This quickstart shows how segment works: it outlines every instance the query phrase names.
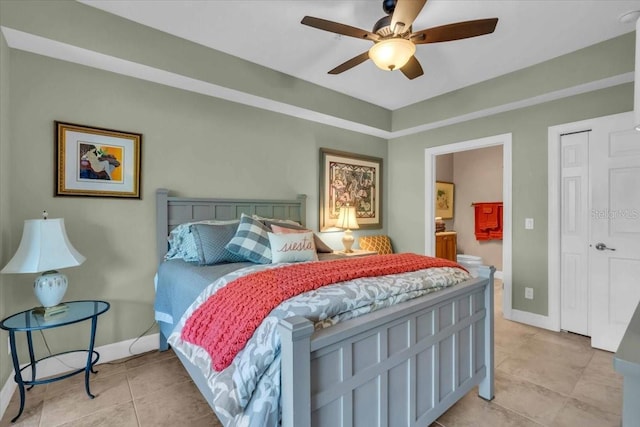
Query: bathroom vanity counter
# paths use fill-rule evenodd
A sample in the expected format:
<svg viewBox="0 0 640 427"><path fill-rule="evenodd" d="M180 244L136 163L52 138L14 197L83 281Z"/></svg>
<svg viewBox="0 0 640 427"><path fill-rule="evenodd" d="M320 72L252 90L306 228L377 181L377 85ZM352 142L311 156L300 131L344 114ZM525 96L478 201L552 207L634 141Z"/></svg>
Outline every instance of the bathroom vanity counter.
<svg viewBox="0 0 640 427"><path fill-rule="evenodd" d="M457 233L454 231L435 232L436 238L436 248L435 255L436 257L448 259L452 261L456 261L457 251Z"/></svg>

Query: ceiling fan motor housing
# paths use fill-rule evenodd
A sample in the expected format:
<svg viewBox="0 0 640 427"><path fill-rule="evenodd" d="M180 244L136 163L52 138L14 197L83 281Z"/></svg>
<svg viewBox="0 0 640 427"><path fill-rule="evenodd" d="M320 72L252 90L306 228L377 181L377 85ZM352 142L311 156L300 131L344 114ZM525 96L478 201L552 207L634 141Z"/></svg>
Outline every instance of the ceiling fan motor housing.
<svg viewBox="0 0 640 427"><path fill-rule="evenodd" d="M390 26L392 18L391 14L381 18L375 23L372 32L384 38L385 37L392 36L393 32ZM403 33L412 33L412 28L411 26Z"/></svg>
<svg viewBox="0 0 640 427"><path fill-rule="evenodd" d="M390 28L391 19L391 15L387 15L378 20L374 25L372 32L377 34L381 36L381 37L385 37L393 34Z"/></svg>
<svg viewBox="0 0 640 427"><path fill-rule="evenodd" d="M390 28L391 19L396 6L397 0L382 0L382 6L383 10L387 15L376 22L373 28L372 32L384 37L394 34L393 33Z"/></svg>

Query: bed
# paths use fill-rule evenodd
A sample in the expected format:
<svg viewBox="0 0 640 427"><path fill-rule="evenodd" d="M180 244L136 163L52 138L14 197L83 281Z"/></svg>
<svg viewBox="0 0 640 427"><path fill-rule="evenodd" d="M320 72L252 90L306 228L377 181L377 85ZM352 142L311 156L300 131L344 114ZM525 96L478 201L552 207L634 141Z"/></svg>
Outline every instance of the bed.
<svg viewBox="0 0 640 427"><path fill-rule="evenodd" d="M317 330L312 321L297 315L280 319L276 328L280 343L277 379L279 396L278 414L283 426L428 426L456 402L476 386L480 397L490 401L494 396L493 311L493 267L488 278L469 278L457 284ZM187 273L182 273L180 289L167 292L166 285L179 267L189 264L179 260L163 261L168 250L167 236L177 225L204 220L230 221L248 215L296 221L304 227L306 216L306 196L288 200L250 200L174 197L165 188L156 191L157 215L157 254L159 266L156 282L156 318L160 331L160 350L166 350L184 325L186 307L202 293L202 285L189 286L200 281L210 267L187 266ZM213 402L216 396L202 367L180 351L175 352L203 395L223 422L235 425ZM241 262L215 267L229 270L230 276L246 267L250 270L251 263ZM273 421L245 420L240 425L273 425ZM325 259L336 255L326 254Z"/></svg>

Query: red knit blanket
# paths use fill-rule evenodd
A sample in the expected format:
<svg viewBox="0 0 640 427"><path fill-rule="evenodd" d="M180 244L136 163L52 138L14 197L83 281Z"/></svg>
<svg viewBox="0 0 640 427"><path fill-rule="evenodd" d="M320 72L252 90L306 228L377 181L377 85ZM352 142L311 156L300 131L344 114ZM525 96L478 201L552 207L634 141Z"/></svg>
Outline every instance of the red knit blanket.
<svg viewBox="0 0 640 427"><path fill-rule="evenodd" d="M280 303L299 294L327 285L359 278L402 273L434 267L460 267L456 262L414 254L392 254L375 256L347 258L327 261L289 265L257 272L238 278L219 290L204 302L187 320L181 334L183 340L204 348L211 356L214 369L220 371L228 366L236 355L243 347L266 316Z"/></svg>

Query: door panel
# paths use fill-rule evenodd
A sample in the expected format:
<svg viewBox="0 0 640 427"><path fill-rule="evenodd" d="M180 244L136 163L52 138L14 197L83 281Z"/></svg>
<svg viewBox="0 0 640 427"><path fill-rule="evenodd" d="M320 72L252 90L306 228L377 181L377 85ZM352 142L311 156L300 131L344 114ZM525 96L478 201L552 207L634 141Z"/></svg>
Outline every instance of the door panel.
<svg viewBox="0 0 640 427"><path fill-rule="evenodd" d="M561 136L561 278L561 329L585 335L589 335L588 307L589 297L587 270L588 270L588 228L589 224L588 199L589 131Z"/></svg>
<svg viewBox="0 0 640 427"><path fill-rule="evenodd" d="M590 310L590 327L593 347L615 352L635 308L640 300L640 210L640 132L633 130L632 112L598 119L591 133L590 142L590 170L591 210L589 250Z"/></svg>
<svg viewBox="0 0 640 427"><path fill-rule="evenodd" d="M633 313L638 302L634 299L628 297L637 294L638 282L638 277L640 277L640 261L625 259L611 257L609 261L609 294L611 295L609 309L610 323L623 326L625 329L628 324L630 319L629 313Z"/></svg>
<svg viewBox="0 0 640 427"><path fill-rule="evenodd" d="M634 216L634 211L637 207L637 202L628 196L637 193L636 189L640 188L640 167L613 169L610 172L610 191L612 191L610 220L612 233L617 234L636 233L640 233L640 223L637 210Z"/></svg>

